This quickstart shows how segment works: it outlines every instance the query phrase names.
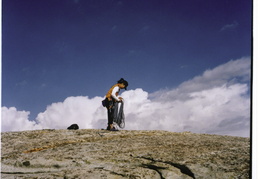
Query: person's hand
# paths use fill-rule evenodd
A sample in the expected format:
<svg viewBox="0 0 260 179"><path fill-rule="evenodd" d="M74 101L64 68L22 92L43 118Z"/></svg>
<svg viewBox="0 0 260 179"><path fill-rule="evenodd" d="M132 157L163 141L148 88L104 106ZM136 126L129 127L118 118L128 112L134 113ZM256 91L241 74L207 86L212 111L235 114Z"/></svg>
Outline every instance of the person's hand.
<svg viewBox="0 0 260 179"><path fill-rule="evenodd" d="M122 96L121 98L120 96L119 99L120 101L118 102L122 102L123 100Z"/></svg>

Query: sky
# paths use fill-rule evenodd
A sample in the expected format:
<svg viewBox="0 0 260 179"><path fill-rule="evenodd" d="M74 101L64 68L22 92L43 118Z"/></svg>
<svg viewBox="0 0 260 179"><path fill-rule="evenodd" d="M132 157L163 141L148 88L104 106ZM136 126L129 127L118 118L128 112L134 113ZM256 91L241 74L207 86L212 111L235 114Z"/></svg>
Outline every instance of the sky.
<svg viewBox="0 0 260 179"><path fill-rule="evenodd" d="M13 131L49 128L61 129L66 128L73 123L78 123L81 128L105 128L107 123L106 114L106 109L101 106L101 102L109 88L121 78L125 78L129 84L128 90L121 93L125 100L126 129L133 130L145 129L154 130L164 130L180 132L186 131L215 134L241 136L250 136L250 84L252 41L252 2L243 0L187 0L183 1L167 0L98 0L2 0L2 131Z"/></svg>

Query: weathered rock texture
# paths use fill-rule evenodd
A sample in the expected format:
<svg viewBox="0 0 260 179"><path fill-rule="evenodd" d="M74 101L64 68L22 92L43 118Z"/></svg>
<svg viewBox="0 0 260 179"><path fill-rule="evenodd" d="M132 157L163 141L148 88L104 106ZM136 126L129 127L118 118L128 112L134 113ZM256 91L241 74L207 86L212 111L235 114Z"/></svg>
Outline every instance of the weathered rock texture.
<svg viewBox="0 0 260 179"><path fill-rule="evenodd" d="M92 179L105 178L111 179L124 178L161 179L165 178L174 179L188 179L192 178L201 179L217 178L222 179L245 178L249 178L250 170L250 142L249 138L201 134L196 134L188 132L180 133L161 131L128 131L124 130L116 132L111 132L104 130L98 130L83 129L79 130L44 130L2 133L2 149L1 170L2 178L61 178L65 179L74 178L88 178Z"/></svg>

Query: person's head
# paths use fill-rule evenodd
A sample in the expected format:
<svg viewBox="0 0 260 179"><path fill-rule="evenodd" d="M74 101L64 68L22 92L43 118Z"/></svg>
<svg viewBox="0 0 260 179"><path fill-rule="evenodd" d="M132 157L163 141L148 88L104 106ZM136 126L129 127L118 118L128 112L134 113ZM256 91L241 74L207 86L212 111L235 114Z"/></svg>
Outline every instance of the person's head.
<svg viewBox="0 0 260 179"><path fill-rule="evenodd" d="M128 82L122 78L116 83L118 83L120 88L123 89L127 90Z"/></svg>

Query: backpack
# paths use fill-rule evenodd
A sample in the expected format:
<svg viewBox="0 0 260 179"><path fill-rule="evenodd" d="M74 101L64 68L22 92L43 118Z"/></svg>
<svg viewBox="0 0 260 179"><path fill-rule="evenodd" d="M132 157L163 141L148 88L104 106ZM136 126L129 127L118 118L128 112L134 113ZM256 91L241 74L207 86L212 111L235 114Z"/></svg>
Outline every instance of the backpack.
<svg viewBox="0 0 260 179"><path fill-rule="evenodd" d="M75 130L79 129L79 126L77 124L73 124L66 129L71 130Z"/></svg>

